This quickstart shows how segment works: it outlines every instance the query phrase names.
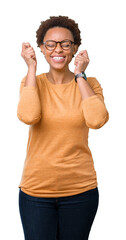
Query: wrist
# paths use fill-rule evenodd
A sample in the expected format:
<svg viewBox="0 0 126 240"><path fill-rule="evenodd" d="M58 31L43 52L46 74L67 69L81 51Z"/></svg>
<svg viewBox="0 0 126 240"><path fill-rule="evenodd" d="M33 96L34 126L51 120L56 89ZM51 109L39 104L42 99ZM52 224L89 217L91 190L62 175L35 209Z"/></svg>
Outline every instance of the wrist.
<svg viewBox="0 0 126 240"><path fill-rule="evenodd" d="M84 71L83 71L80 73L75 74L75 80L77 83L77 78L85 78L83 79L87 80L87 77Z"/></svg>
<svg viewBox="0 0 126 240"><path fill-rule="evenodd" d="M74 72L75 75L79 74L83 72L85 72L85 70L81 70L81 71L78 70Z"/></svg>
<svg viewBox="0 0 126 240"><path fill-rule="evenodd" d="M81 73L81 71L78 71L74 73L76 75Z"/></svg>
<svg viewBox="0 0 126 240"><path fill-rule="evenodd" d="M28 66L28 71L36 72L37 67L35 66Z"/></svg>

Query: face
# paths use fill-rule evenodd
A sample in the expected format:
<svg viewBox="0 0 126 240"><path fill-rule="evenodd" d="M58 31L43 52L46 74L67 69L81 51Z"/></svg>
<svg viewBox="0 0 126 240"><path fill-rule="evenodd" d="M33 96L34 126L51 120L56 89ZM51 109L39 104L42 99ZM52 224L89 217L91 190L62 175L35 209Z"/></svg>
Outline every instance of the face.
<svg viewBox="0 0 126 240"><path fill-rule="evenodd" d="M61 69L65 69L71 61L72 60L72 56L77 52L78 46L79 45L72 44L70 49L66 50L62 49L59 42L57 45L55 49L50 51L50 50L47 49L43 43L40 47L40 48L43 53L44 54L46 59L50 66L50 68ZM50 28L46 33L44 37L43 42L48 41L46 40L62 41L68 39L74 42L74 39L72 34L70 30L62 27L53 27L55 28ZM57 56L62 57L64 58L59 59L53 58Z"/></svg>

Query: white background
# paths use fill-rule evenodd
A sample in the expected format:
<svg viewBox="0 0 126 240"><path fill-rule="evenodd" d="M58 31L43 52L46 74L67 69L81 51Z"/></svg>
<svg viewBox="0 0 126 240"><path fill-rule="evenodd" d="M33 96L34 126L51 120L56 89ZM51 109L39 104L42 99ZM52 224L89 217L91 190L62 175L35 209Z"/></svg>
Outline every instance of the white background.
<svg viewBox="0 0 126 240"><path fill-rule="evenodd" d="M106 106L109 112L110 118L108 122L101 128L96 130L90 129L89 138L89 145L92 153L97 174L100 198L98 211L90 233L90 240L122 240L126 239L125 225L126 207L126 175L125 160L126 162L125 146L126 142L125 138L126 134L125 94L126 70L126 26L125 1L108 0L104 1L99 0L79 1L71 1L66 0L58 1L55 0L51 1L13 1L5 1L1 4L0 25L1 36L0 39L0 56L1 60L0 83L0 122L1 153L0 184L0 213L1 223L0 238L4 240L12 239L15 240L23 240L24 236L20 219L18 205L18 187L21 177L25 157L29 126L21 122L17 117L17 106L19 98L19 89L21 80L27 73L27 66L20 54L21 52L22 42L29 42L34 49L37 57L37 75L42 73L48 71L48 65L38 47L36 41L36 32L41 22L52 16L64 15L74 19L78 24L81 31L82 44L79 48L79 51L87 49L90 60L89 65L85 71L88 77L91 76L96 77L102 87ZM74 71L73 59L70 65L71 71Z"/></svg>

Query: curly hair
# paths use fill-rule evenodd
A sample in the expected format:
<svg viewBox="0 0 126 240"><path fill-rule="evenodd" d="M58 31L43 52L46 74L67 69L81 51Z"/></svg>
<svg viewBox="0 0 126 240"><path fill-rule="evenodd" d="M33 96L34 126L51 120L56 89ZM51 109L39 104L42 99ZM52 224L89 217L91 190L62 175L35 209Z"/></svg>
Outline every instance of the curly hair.
<svg viewBox="0 0 126 240"><path fill-rule="evenodd" d="M66 28L70 30L72 34L74 39L74 43L78 45L78 48L81 44L81 42L80 31L78 27L78 25L75 21L71 19L66 16L62 16L60 15L58 16L50 16L50 18L44 21L41 21L41 23L37 31L36 32L37 43L37 47L41 47L40 46L43 42L44 37L48 29L55 27L62 27Z"/></svg>

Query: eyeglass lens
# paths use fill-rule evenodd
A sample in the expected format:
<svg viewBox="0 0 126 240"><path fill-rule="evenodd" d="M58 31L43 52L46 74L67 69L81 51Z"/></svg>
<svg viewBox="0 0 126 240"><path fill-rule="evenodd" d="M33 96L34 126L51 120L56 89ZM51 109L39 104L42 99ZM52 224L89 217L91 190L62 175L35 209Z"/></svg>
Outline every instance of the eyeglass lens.
<svg viewBox="0 0 126 240"><path fill-rule="evenodd" d="M47 49L51 50L55 49L55 48L57 44L55 41L51 41L50 39L50 41L46 41L45 45ZM67 41L64 41L60 43L61 47L65 50L69 49L71 47L71 43L68 39Z"/></svg>

